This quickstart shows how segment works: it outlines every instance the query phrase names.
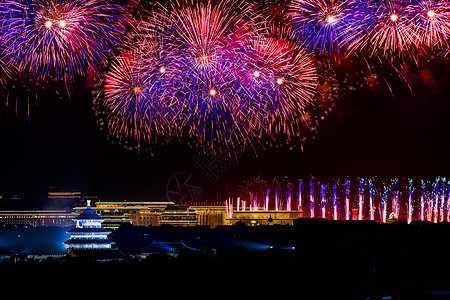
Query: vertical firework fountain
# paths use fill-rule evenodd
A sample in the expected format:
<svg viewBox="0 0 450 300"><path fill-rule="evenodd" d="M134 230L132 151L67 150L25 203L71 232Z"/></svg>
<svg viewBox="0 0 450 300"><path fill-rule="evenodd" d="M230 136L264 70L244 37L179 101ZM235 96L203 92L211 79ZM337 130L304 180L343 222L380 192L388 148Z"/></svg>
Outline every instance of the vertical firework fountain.
<svg viewBox="0 0 450 300"><path fill-rule="evenodd" d="M315 206L314 199L314 182L312 179L310 182L310 218L314 218L315 217L314 210Z"/></svg>
<svg viewBox="0 0 450 300"><path fill-rule="evenodd" d="M385 223L388 221L388 216L392 214L393 219L409 223L416 221L427 221L436 223L450 220L450 183L444 177L438 177L433 180L402 178L378 179L379 178L336 179L324 181L314 178L309 179L309 185L303 185L304 179L294 180L285 178L281 181L275 180L268 186L259 185L254 189L235 198L228 198L225 202L227 209L227 217L231 218L234 211L303 211L303 204L308 213L304 217L314 218L318 217L335 220L372 220ZM320 199L316 208L316 196ZM309 196L309 201L305 201Z"/></svg>

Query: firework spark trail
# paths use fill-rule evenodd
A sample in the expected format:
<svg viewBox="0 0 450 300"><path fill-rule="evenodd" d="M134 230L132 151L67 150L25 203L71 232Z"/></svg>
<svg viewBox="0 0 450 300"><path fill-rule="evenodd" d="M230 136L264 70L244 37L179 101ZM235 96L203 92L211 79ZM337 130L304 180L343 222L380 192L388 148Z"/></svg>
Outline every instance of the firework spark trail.
<svg viewBox="0 0 450 300"><path fill-rule="evenodd" d="M446 221L449 222L450 222L450 187L448 186L449 182L447 184L447 214Z"/></svg>
<svg viewBox="0 0 450 300"><path fill-rule="evenodd" d="M350 180L346 179L345 182L345 218L346 220L350 220L351 216L350 215L350 208L351 210L350 203L350 184L351 184Z"/></svg>
<svg viewBox="0 0 450 300"><path fill-rule="evenodd" d="M314 218L315 216L315 211L314 213L315 208L314 193L314 182L312 179L310 182L310 218Z"/></svg>
<svg viewBox="0 0 450 300"><path fill-rule="evenodd" d="M407 9L411 18L416 40L414 42L417 47L425 46L428 49L448 47L448 39L450 35L450 3L447 1L424 0L422 1L418 1L408 6Z"/></svg>
<svg viewBox="0 0 450 300"><path fill-rule="evenodd" d="M338 209L337 192L337 183L335 183L333 187L332 197L333 211L333 218L334 220L338 220Z"/></svg>
<svg viewBox="0 0 450 300"><path fill-rule="evenodd" d="M423 221L425 220L425 194L424 196L425 190L425 184L424 180L421 180L421 184L420 201L420 220Z"/></svg>
<svg viewBox="0 0 450 300"><path fill-rule="evenodd" d="M380 213L382 222L385 223L387 222L387 203L389 188L385 185L383 185L383 195L381 201L381 206Z"/></svg>
<svg viewBox="0 0 450 300"><path fill-rule="evenodd" d="M358 205L358 220L362 220L364 216L364 210L363 212L364 204L364 180L363 178L359 178L359 186Z"/></svg>
<svg viewBox="0 0 450 300"><path fill-rule="evenodd" d="M299 181L298 186L298 195L297 206L297 210L302 210L302 181Z"/></svg>
<svg viewBox="0 0 450 300"><path fill-rule="evenodd" d="M374 205L374 197L373 182L370 178L368 181L369 195L369 206L370 220L374 220L374 214L375 210Z"/></svg>
<svg viewBox="0 0 450 300"><path fill-rule="evenodd" d="M167 118L170 105L165 94L171 90L168 87L161 84L162 80L156 81L149 81L147 76L140 72L142 63L136 55L131 54L116 57L105 79L104 92L104 97L98 99L106 109L109 131L120 139L132 139L136 141L139 147L141 142L149 143L151 138L165 134L166 136L170 134L169 129L171 120ZM163 73L158 75L162 77Z"/></svg>
<svg viewBox="0 0 450 300"><path fill-rule="evenodd" d="M321 217L325 219L326 217L327 202L326 197L326 193L327 185L325 184L321 184Z"/></svg>
<svg viewBox="0 0 450 300"><path fill-rule="evenodd" d="M394 214L396 219L400 218L399 217L399 211L400 207L399 198L398 184L398 180L399 179L395 178L391 180L391 191L390 189L391 195L392 211Z"/></svg>
<svg viewBox="0 0 450 300"><path fill-rule="evenodd" d="M408 182L409 182L408 189L408 193L407 212L407 222L408 224L412 222L413 218L413 198L412 200L414 190L412 185L413 185L412 179L409 179Z"/></svg>
<svg viewBox="0 0 450 300"><path fill-rule="evenodd" d="M246 103L256 102L256 105L248 106L251 110L251 114L260 120L254 118L258 127L262 126L271 132L271 128L275 128L275 133L284 132L288 134L288 138L296 129L291 126L287 125L288 120L304 114L306 107L310 104L315 92L317 81L317 75L311 57L301 48L292 44L287 38L290 34L276 27L271 33L277 37L257 37L253 44L253 53L249 55L249 59L244 65L248 66L240 76L247 84L243 88L247 96ZM277 122L282 126L276 126Z"/></svg>
<svg viewBox="0 0 450 300"><path fill-rule="evenodd" d="M402 1L384 0L386 1L375 2L373 8L376 19L376 25L362 45L362 47L371 48L371 55L380 55L391 61L397 58L401 58L407 53L411 53L414 42L417 38L417 34L414 30L413 24L411 20L410 12L406 8L407 4L406 1Z"/></svg>
<svg viewBox="0 0 450 300"><path fill-rule="evenodd" d="M327 50L331 53L335 51L341 52L341 49L350 50L356 45L360 43L373 26L373 19L370 9L369 2L348 0L339 1L333 0L294 0L290 5L288 14L293 25L294 32L300 43L313 52L317 50L321 54Z"/></svg>
<svg viewBox="0 0 450 300"><path fill-rule="evenodd" d="M317 76L311 57L300 47L293 44L287 39L287 34L284 30L271 32L254 29L252 6L231 0L214 4L210 2L193 2L186 6L173 1L168 7L155 9L145 30L139 30L134 34L137 46L142 49L139 59L139 67L135 68L136 75L127 74L143 81L134 89L116 89L117 95L123 93L122 101L133 103L105 102L107 106L132 106L136 103L142 103L138 109L126 109L115 121L113 135L121 135L119 131L140 125L139 118L145 118L141 123L152 123L144 125L145 130L122 134L128 137L134 136L148 142L153 135L147 129L158 128L157 120L165 123L161 127L169 128L178 135L186 135L195 139L203 147L220 147L232 152L241 149L263 134L281 133L291 137L296 130L289 122L303 115L307 106L311 103L316 92ZM151 105L154 101L150 98L161 99L168 96L170 100L155 100L170 103L160 113ZM160 90L164 88L168 90L163 96L161 92L155 97L153 90ZM160 76L164 78L165 86L159 83ZM136 90L140 93L138 101L130 101L137 97ZM117 107L111 107L110 111L118 112ZM124 116L125 111L133 116ZM161 45L152 50L154 44ZM109 93L107 97L117 99ZM120 119L126 124L120 126ZM111 70L118 72L120 67ZM105 87L111 89L111 85Z"/></svg>
<svg viewBox="0 0 450 300"><path fill-rule="evenodd" d="M213 146L214 142L224 145L230 150L249 143L254 129L249 122L249 116L240 92L240 83L235 71L240 63L245 50L244 44L250 33L238 35L246 25L242 20L248 12L246 7L240 14L230 8L231 2L225 1L215 6L210 3L199 3L184 7L177 6L177 3L171 3L171 8L165 13L166 17L163 28L158 29L163 33L164 51L169 58L165 66L166 75L176 89L176 94L178 98L178 116L176 126L186 129L189 135L197 138L201 144L209 143Z"/></svg>
<svg viewBox="0 0 450 300"><path fill-rule="evenodd" d="M123 10L118 6L112 5L108 0L79 0L75 1L61 0L42 1L38 0L27 0L21 1L14 0L3 2L0 6L0 31L3 41L7 47L6 52L14 57L14 63L21 72L29 71L43 77L50 75L54 75L60 78L72 77L76 74L84 75L88 67L96 69L107 56L107 52L114 44L121 43L117 36L124 32L121 22L124 16Z"/></svg>

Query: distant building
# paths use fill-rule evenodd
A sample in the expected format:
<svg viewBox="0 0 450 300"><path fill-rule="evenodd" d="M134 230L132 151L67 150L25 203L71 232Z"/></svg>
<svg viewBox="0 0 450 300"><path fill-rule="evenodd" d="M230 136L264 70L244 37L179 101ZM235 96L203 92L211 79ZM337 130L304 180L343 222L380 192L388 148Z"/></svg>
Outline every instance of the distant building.
<svg viewBox="0 0 450 300"><path fill-rule="evenodd" d="M248 225L270 225L274 224L281 225L293 225L294 220L302 217L302 211L234 211L231 218L227 218L231 225L235 225L239 222Z"/></svg>
<svg viewBox="0 0 450 300"><path fill-rule="evenodd" d="M90 205L90 201L88 200L86 209L78 216L73 219L76 225L75 228L67 232L70 236L70 239L64 242L68 252L68 257L73 258L86 258L90 260L107 260L122 259L123 254L120 253L117 249L112 246L116 244L107 238L111 231L103 229L101 225L104 219L93 211Z"/></svg>
<svg viewBox="0 0 450 300"><path fill-rule="evenodd" d="M98 201L92 209L106 220L102 224L103 228L114 230L125 224L130 224L136 226L158 226L162 224L178 226L173 220L177 217L184 217L180 213L171 216L168 209L164 214L163 212L168 206L173 210L178 207L183 211L188 207L192 209L189 216L190 219L196 218L195 223L191 220L190 224L203 225L214 227L226 224L226 206L204 205L206 206L199 205L195 206L185 205L176 205L172 202L130 202L126 201L114 202L106 202ZM75 207L74 211L80 214L84 207Z"/></svg>
<svg viewBox="0 0 450 300"><path fill-rule="evenodd" d="M112 230L116 229L122 225L127 224L131 224L137 226L157 226L159 221L159 213L168 205L174 202L130 202L126 201L114 202L106 202L98 201L93 209L98 214L102 216L105 220L102 224L102 227ZM74 210L78 213L85 208L79 207L75 207Z"/></svg>
<svg viewBox="0 0 450 300"><path fill-rule="evenodd" d="M194 209L189 206L191 205L169 205L160 213L160 219L159 224L164 225L168 225L180 227L189 227L198 225L197 214Z"/></svg>
<svg viewBox="0 0 450 300"><path fill-rule="evenodd" d="M197 216L198 225L205 225L214 228L218 226L226 224L226 206L205 205L205 206L198 205L190 207L196 212Z"/></svg>
<svg viewBox="0 0 450 300"><path fill-rule="evenodd" d="M0 223L7 225L25 225L37 227L48 226L73 226L73 222L72 220L74 216L72 212L65 210L5 210L0 212Z"/></svg>
<svg viewBox="0 0 450 300"><path fill-rule="evenodd" d="M53 207L72 207L79 202L80 202L81 198L81 192L76 190L62 189L61 189L54 187L50 187L49 189L47 199L48 197L48 205L52 206Z"/></svg>
<svg viewBox="0 0 450 300"><path fill-rule="evenodd" d="M81 199L81 192L79 191L73 191L61 190L54 188L50 188L49 192L48 193L48 199L70 199L77 200Z"/></svg>

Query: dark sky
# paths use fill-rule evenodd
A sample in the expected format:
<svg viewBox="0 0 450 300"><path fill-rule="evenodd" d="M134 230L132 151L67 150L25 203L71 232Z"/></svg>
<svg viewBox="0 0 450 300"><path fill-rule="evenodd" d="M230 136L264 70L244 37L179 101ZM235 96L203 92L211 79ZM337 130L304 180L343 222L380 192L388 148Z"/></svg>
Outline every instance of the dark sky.
<svg viewBox="0 0 450 300"><path fill-rule="evenodd" d="M378 84L360 88L353 91L348 89L353 83L340 84L339 94L330 113L320 122L315 133L306 132L303 152L297 144L293 150L289 150L290 146L280 143L265 144L265 149L257 147L258 157L250 150L240 155L239 164L230 164L215 184L195 166L194 159L197 151L183 143L175 143L157 148L153 155L126 150L119 145L108 142L106 133L100 130L93 112L91 90L81 83L70 87L70 100L61 92L61 98L50 88L39 94L37 100L32 100L30 124L23 113L16 116L10 102L8 112L4 107L6 99L3 95L0 119L1 163L0 193L7 195L19 194L24 198L23 202L33 207L44 202L49 187L81 190L84 195L98 195L104 201L125 200L166 200L166 185L170 178L179 172L189 172L196 175L204 191L204 198L213 199L238 185L250 176L262 175L268 177L285 175L306 177L312 175L325 177L362 176L447 176L450 165L450 135L450 65L447 59L436 59L422 65L420 70L404 71L413 91L395 75L386 75L393 91L393 97L384 81L378 77ZM338 73L339 80L352 74L352 70L342 67ZM331 104L326 103L314 111L319 118ZM19 107L24 107L24 99L19 99Z"/></svg>

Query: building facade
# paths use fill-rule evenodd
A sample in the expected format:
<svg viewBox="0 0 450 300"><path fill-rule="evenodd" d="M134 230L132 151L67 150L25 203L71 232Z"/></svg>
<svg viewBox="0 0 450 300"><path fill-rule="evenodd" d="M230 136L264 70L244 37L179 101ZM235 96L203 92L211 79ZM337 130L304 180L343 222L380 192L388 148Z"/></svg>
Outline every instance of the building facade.
<svg viewBox="0 0 450 300"><path fill-rule="evenodd" d="M257 225L271 225L275 224L280 225L293 225L294 220L302 217L302 211L234 211L231 218L227 218L227 222L228 220L231 225L236 225L238 222L243 224L252 226Z"/></svg>
<svg viewBox="0 0 450 300"><path fill-rule="evenodd" d="M189 206L191 205L168 205L160 214L160 218L159 225L169 225L179 227L190 227L198 225L197 214L194 209Z"/></svg>
<svg viewBox="0 0 450 300"><path fill-rule="evenodd" d="M114 202L104 202L98 201L92 209L106 220L102 224L103 228L114 230L124 224L130 224L134 226L158 226L162 224L177 226L182 223L186 224L189 223L189 226L195 226L192 224L214 227L226 224L226 210L225 206L202 206L176 205L172 202L130 202L126 201ZM81 213L82 207L74 207L75 213ZM176 221L177 217L181 219ZM168 207L170 208L163 213ZM188 207L190 209L187 214ZM180 211L186 211L183 213Z"/></svg>
<svg viewBox="0 0 450 300"><path fill-rule="evenodd" d="M0 211L0 223L7 225L25 225L37 227L48 226L58 226L62 227L74 225L73 219L75 215L73 212L65 210L10 210L6 211Z"/></svg>

